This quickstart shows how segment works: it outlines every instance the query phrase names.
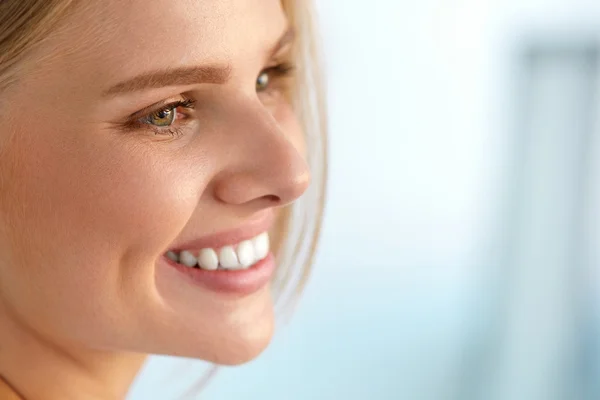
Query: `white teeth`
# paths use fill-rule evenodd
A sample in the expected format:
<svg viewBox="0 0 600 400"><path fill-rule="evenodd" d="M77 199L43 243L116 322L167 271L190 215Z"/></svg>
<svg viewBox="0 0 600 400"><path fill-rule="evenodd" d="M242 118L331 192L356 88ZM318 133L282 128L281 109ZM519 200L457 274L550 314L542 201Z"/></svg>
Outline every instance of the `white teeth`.
<svg viewBox="0 0 600 400"><path fill-rule="evenodd" d="M178 262L179 262L179 257L176 253L172 251L168 251L166 254L167 257L173 261Z"/></svg>
<svg viewBox="0 0 600 400"><path fill-rule="evenodd" d="M261 260L267 256L269 252L269 237L267 231L255 237L252 241L254 246L255 254L257 260Z"/></svg>
<svg viewBox="0 0 600 400"><path fill-rule="evenodd" d="M208 248L200 251L198 259L198 264L201 269L210 270L216 270L219 265L219 259L216 252L212 249Z"/></svg>
<svg viewBox="0 0 600 400"><path fill-rule="evenodd" d="M219 261L221 266L226 269L240 269L241 265L239 264L237 256L235 251L232 246L226 246L221 248L219 252Z"/></svg>
<svg viewBox="0 0 600 400"><path fill-rule="evenodd" d="M181 263L189 267L193 267L197 265L197 261L196 257L191 254L191 252L187 251L182 251L180 254L180 263Z"/></svg>
<svg viewBox="0 0 600 400"><path fill-rule="evenodd" d="M226 246L216 250L211 248L207 248L200 250L196 258L189 249L179 252L169 251L164 255L171 260L189 267L198 267L205 270L213 271L219 269L238 270L248 268L257 262L265 258L269 254L270 246L268 233L264 232L250 240L244 240L236 246Z"/></svg>
<svg viewBox="0 0 600 400"><path fill-rule="evenodd" d="M253 243L249 239L240 243L237 248L237 254L239 262L243 268L247 268L256 262L255 252Z"/></svg>

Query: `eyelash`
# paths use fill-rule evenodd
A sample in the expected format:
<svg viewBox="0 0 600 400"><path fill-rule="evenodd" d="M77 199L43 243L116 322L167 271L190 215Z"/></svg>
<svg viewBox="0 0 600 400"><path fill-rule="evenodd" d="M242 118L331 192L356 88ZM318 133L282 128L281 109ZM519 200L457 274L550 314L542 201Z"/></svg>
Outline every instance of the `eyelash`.
<svg viewBox="0 0 600 400"><path fill-rule="evenodd" d="M194 110L196 103L195 99L185 98L183 99L169 103L158 109L151 111L145 115L127 123L125 128L134 130L140 128L145 129L149 129L156 135L170 135L173 137L179 137L183 135L181 127L174 126L175 122L170 126L163 128L152 124L146 121L154 115L163 112L168 112L175 111L181 107L187 110ZM295 65L289 62L285 62L274 66L263 69L259 74L259 76L266 73L269 74L269 79L286 78L292 75L295 70ZM264 90L259 93L269 92L273 83L269 82L269 86ZM176 116L178 116L182 113L177 113Z"/></svg>

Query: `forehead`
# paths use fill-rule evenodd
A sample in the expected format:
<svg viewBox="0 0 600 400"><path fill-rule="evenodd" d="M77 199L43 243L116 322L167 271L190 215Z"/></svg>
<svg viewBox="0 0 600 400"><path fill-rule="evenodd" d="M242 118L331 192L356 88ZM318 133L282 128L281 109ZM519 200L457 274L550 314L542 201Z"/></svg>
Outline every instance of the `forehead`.
<svg viewBox="0 0 600 400"><path fill-rule="evenodd" d="M74 79L84 71L101 79L117 72L120 76L138 72L142 69L159 69L175 66L220 63L231 63L235 69L239 61L262 56L286 28L287 21L279 0L102 0L88 1L84 0L64 21L41 49L38 55L47 70L69 71Z"/></svg>

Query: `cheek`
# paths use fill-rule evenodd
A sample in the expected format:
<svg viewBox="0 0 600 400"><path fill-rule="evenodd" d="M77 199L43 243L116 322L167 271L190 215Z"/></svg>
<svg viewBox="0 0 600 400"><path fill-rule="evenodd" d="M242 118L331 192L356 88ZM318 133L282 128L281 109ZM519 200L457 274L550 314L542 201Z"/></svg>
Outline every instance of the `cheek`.
<svg viewBox="0 0 600 400"><path fill-rule="evenodd" d="M139 147L125 145L108 140L98 140L93 144L64 142L58 145L51 143L30 143L27 153L22 152L23 166L17 179L22 189L18 191L21 202L31 210L36 223L43 223L60 228L61 234L69 236L72 240L94 243L93 237L102 238L116 251L124 251L132 246L147 244L150 248L166 244L193 210L195 205L196 193L186 181L186 174L178 174L179 169L186 169L185 160L161 159L161 155Z"/></svg>
<svg viewBox="0 0 600 400"><path fill-rule="evenodd" d="M75 324L78 319L89 320L86 315L110 315L112 309L123 309L129 299L153 284L153 261L178 234L196 207L201 184L198 177L202 175L201 167L181 157L177 158L156 150L159 146L133 144L102 132L40 131L39 127L29 126L21 129L13 145L4 150L10 153L10 165L1 165L3 188L0 201L0 211L7 236L5 242L10 259L3 259L0 282L11 282L0 290L3 296L12 296L11 302L28 308L30 313L43 303L49 324L53 323L53 310L64 315L67 309Z"/></svg>

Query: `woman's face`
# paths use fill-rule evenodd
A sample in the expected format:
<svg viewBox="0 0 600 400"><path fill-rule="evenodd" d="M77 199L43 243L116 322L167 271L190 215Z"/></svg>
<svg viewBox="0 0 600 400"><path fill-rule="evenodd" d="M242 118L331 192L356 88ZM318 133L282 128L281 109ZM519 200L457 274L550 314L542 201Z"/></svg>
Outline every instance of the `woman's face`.
<svg viewBox="0 0 600 400"><path fill-rule="evenodd" d="M304 159L303 134L286 97L292 36L279 0L131 0L82 2L27 60L21 81L2 96L0 135L0 302L4 316L10 315L23 327L58 345L179 355L230 364L248 361L266 346L272 334L273 314L268 282L270 257L246 270L223 271L224 265L236 269L234 255L249 265L259 258L255 253L235 253L237 244L270 229L276 209L297 199L307 188L309 176ZM220 256L218 271L182 266L183 249L198 257L202 248L208 269L212 269L211 257ZM177 265L165 256L170 250L182 259Z"/></svg>

